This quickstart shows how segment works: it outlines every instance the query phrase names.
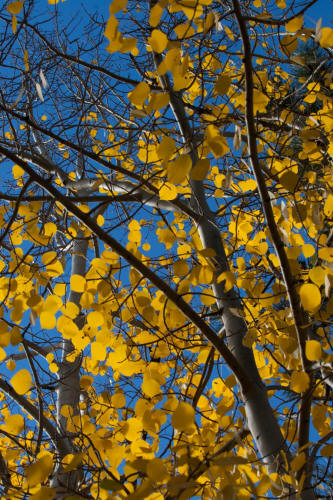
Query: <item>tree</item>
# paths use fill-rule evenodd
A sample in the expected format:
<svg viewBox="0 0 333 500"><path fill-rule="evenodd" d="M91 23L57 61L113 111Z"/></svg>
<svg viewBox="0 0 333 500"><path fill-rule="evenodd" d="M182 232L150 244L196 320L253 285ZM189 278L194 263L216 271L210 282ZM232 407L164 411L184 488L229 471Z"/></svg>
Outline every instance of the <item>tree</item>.
<svg viewBox="0 0 333 500"><path fill-rule="evenodd" d="M144 2L112 0L106 20L103 11L66 18L66 5L47 6L46 0L7 2L1 13L1 172L1 350L2 370L0 382L2 413L0 462L3 498L127 498L131 499L242 498L329 498L333 444L330 423L332 412L332 219L332 79L328 72L296 89L287 70L299 43L310 39L321 48L324 68L332 56L333 30L327 26L304 27L304 17L315 1L224 3L207 0L165 0ZM310 111L304 103L318 102ZM292 100L291 91L302 96Z"/></svg>

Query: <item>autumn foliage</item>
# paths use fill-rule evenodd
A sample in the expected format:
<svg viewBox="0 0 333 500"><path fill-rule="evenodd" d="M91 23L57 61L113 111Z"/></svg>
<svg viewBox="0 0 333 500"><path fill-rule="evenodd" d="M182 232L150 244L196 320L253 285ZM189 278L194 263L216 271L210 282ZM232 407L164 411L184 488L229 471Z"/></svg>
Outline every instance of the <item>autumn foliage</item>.
<svg viewBox="0 0 333 500"><path fill-rule="evenodd" d="M69 1L26 0L5 3L0 12L1 33L0 150L1 159L0 202L0 363L0 474L2 498L61 499L190 499L329 498L332 493L333 432L331 428L333 379L332 323L333 311L333 88L332 71L333 29L310 13L316 5L325 9L325 1L275 0L231 1L195 0L115 0L95 13L84 9L72 18Z"/></svg>

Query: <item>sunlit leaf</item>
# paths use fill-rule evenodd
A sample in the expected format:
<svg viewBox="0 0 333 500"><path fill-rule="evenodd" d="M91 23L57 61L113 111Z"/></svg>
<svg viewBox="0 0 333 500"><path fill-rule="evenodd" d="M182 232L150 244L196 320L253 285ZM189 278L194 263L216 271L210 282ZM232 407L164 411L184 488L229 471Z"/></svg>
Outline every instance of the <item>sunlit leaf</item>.
<svg viewBox="0 0 333 500"><path fill-rule="evenodd" d="M151 8L150 13L149 22L152 27L156 27L160 21L161 17L163 13L163 9L161 5L158 3L157 3Z"/></svg>
<svg viewBox="0 0 333 500"><path fill-rule="evenodd" d="M333 194L330 194L327 198L324 205L324 213L327 217L332 218L333 214ZM333 34L333 29L332 32Z"/></svg>
<svg viewBox="0 0 333 500"><path fill-rule="evenodd" d="M116 408L122 408L124 407L126 403L126 399L123 393L121 392L117 392L112 396L111 400L111 404Z"/></svg>
<svg viewBox="0 0 333 500"><path fill-rule="evenodd" d="M321 359L322 354L322 350L320 342L315 340L307 340L306 343L306 347L305 351L307 359L311 361L317 361Z"/></svg>
<svg viewBox="0 0 333 500"><path fill-rule="evenodd" d="M177 196L177 189L174 185L169 182L167 182L163 184L159 191L159 195L161 200L166 200L166 201L175 199Z"/></svg>
<svg viewBox="0 0 333 500"><path fill-rule="evenodd" d="M314 283L319 287L323 285L325 281L325 278L326 272L324 268L320 266L316 266L309 270L309 277L313 283Z"/></svg>
<svg viewBox="0 0 333 500"><path fill-rule="evenodd" d="M20 1L14 1L9 4L8 3L7 10L8 12L13 15L18 15L20 12L23 6L24 2L24 0Z"/></svg>
<svg viewBox="0 0 333 500"><path fill-rule="evenodd" d="M85 278L81 275L73 274L70 279L70 283L71 289L75 292L81 293L85 290L86 282Z"/></svg>
<svg viewBox="0 0 333 500"><path fill-rule="evenodd" d="M144 103L148 97L150 93L150 90L149 85L145 82L140 82L135 88L133 91L128 94L128 97L130 101L134 106L138 106L141 107Z"/></svg>
<svg viewBox="0 0 333 500"><path fill-rule="evenodd" d="M293 371L291 377L290 388L294 391L298 393L302 393L306 391L309 387L310 383L310 379L308 374L302 371Z"/></svg>
<svg viewBox="0 0 333 500"><path fill-rule="evenodd" d="M16 392L21 395L26 393L31 387L32 385L32 381L31 376L29 371L25 369L22 369L13 376L10 382Z"/></svg>
<svg viewBox="0 0 333 500"><path fill-rule="evenodd" d="M51 454L43 452L46 454L38 458L36 462L28 467L25 472L27 479L28 485L31 487L42 483L49 476L53 469L53 458Z"/></svg>
<svg viewBox="0 0 333 500"><path fill-rule="evenodd" d="M312 313L318 310L321 304L321 294L319 288L315 284L307 283L302 285L299 292L301 300L302 305L305 310Z"/></svg>
<svg viewBox="0 0 333 500"><path fill-rule="evenodd" d="M165 465L163 460L159 458L155 458L147 463L147 476L158 483L164 482L168 479L169 475L166 470Z"/></svg>
<svg viewBox="0 0 333 500"><path fill-rule="evenodd" d="M320 454L324 457L332 457L333 455L333 444L330 444L323 446L320 451Z"/></svg>
<svg viewBox="0 0 333 500"><path fill-rule="evenodd" d="M328 27L323 27L325 28L321 28L321 37L319 41L320 45L325 48L329 48L333 46L333 29Z"/></svg>
<svg viewBox="0 0 333 500"><path fill-rule="evenodd" d="M302 26L303 24L303 16L299 16L294 18L286 24L286 31L291 32L295 32L299 30Z"/></svg>
<svg viewBox="0 0 333 500"><path fill-rule="evenodd" d="M304 465L306 460L306 456L304 452L302 452L294 458L291 462L291 467L294 472L296 472L300 470L303 466Z"/></svg>
<svg viewBox="0 0 333 500"><path fill-rule="evenodd" d="M192 161L190 155L185 154L177 157L174 161L169 163L167 173L169 182L175 184L179 184L183 182L186 178L190 171L192 167Z"/></svg>
<svg viewBox="0 0 333 500"><path fill-rule="evenodd" d="M14 179L17 179L24 175L25 171L20 166L16 165L15 164L12 168L13 175Z"/></svg>
<svg viewBox="0 0 333 500"><path fill-rule="evenodd" d="M36 493L33 494L29 496L29 500L52 500L55 498L56 492L54 488L52 488L45 486L41 486Z"/></svg>
<svg viewBox="0 0 333 500"><path fill-rule="evenodd" d="M56 325L56 319L55 315L51 312L47 311L43 311L40 316L40 320L41 328L49 330L52 330Z"/></svg>
<svg viewBox="0 0 333 500"><path fill-rule="evenodd" d="M172 425L179 431L184 431L188 430L192 427L194 423L195 413L194 408L189 404L184 402L180 402L177 408L173 413L172 418Z"/></svg>
<svg viewBox="0 0 333 500"><path fill-rule="evenodd" d="M215 88L216 92L223 95L227 93L229 89L231 82L231 78L227 75L223 75L223 74L219 76L215 84Z"/></svg>
<svg viewBox="0 0 333 500"><path fill-rule="evenodd" d="M84 453L77 453L75 454L68 454L62 459L62 463L64 472L70 472L68 471L76 470L81 463L84 457Z"/></svg>
<svg viewBox="0 0 333 500"><path fill-rule="evenodd" d="M127 4L127 0L112 0L112 1L109 6L110 15L113 15L119 12L125 8Z"/></svg>
<svg viewBox="0 0 333 500"><path fill-rule="evenodd" d="M18 414L7 416L5 425L6 431L15 435L19 435L21 433L24 428L24 419L22 415Z"/></svg>
<svg viewBox="0 0 333 500"><path fill-rule="evenodd" d="M148 43L149 43L153 51L158 53L159 54L163 52L166 48L168 43L168 39L166 35L161 31L157 29L154 29L151 34L151 35L148 39Z"/></svg>

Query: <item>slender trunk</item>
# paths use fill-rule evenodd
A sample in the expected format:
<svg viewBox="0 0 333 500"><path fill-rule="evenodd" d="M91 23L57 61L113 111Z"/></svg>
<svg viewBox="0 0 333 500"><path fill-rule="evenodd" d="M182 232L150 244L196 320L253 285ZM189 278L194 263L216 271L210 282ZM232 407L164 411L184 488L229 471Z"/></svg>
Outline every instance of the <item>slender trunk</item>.
<svg viewBox="0 0 333 500"><path fill-rule="evenodd" d="M289 454L279 425L268 400L267 392L258 372L252 350L243 345L243 339L247 331L247 327L243 318L235 315L233 311L242 310L242 305L234 289L224 292L224 285L215 282L212 286L218 307L222 311L221 316L225 329L229 348L236 359L246 373L248 378L246 384L238 380L245 408L248 426L261 456L269 466L271 470L278 470L282 462L280 452L284 450L288 458ZM223 245L221 235L213 215L208 206L203 181L190 181L192 191L192 208L199 214L200 218L197 227L203 247L213 249L216 253L215 259L219 273L229 270L228 260ZM198 159L197 151L193 144L194 133L187 119L183 102L179 93L173 92L167 76L162 76L160 80L162 88L170 93L170 105L186 146L191 154L193 166ZM155 65L157 68L161 57L154 53Z"/></svg>
<svg viewBox="0 0 333 500"><path fill-rule="evenodd" d="M72 407L72 416L79 415L80 389L80 376L81 358L80 354L74 361L68 361L67 356L73 352L74 348L71 340L63 339L62 346L62 358L59 364L57 396L57 425L59 433L66 445L66 448L71 450L71 453L75 453L72 433L67 430L67 417L62 414L62 409L65 405ZM68 473L63 473L60 463L64 456L59 456L59 463L52 481L51 486L57 490L57 494L56 498L60 498L65 493L76 491L80 475L79 471L75 471ZM72 254L72 259L71 276L76 275L85 276L86 264L86 256L88 245L88 241L84 236L81 230L73 243ZM69 297L69 301L80 307L80 301L81 293L71 291ZM82 329L83 323L83 319L79 316L75 321L78 327Z"/></svg>

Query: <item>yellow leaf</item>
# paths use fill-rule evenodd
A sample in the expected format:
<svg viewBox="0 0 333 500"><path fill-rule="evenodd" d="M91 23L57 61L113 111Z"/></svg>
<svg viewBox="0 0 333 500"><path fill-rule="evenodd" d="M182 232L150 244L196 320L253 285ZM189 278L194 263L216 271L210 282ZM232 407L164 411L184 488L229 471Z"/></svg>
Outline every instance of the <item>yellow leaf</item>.
<svg viewBox="0 0 333 500"><path fill-rule="evenodd" d="M10 433L18 436L22 431L24 428L24 419L22 415L18 414L14 414L7 417L6 416L5 425L5 430Z"/></svg>
<svg viewBox="0 0 333 500"><path fill-rule="evenodd" d="M318 286L308 283L302 285L299 292L301 300L302 305L305 311L310 312L316 312L320 308L321 302L321 294Z"/></svg>
<svg viewBox="0 0 333 500"><path fill-rule="evenodd" d="M161 31L157 29L154 29L151 34L151 35L148 39L148 43L149 43L153 51L159 54L163 52L166 48L168 43L168 39L166 35Z"/></svg>
<svg viewBox="0 0 333 500"><path fill-rule="evenodd" d="M131 231L140 231L141 227L139 223L136 219L132 219L130 223L128 225L128 229Z"/></svg>
<svg viewBox="0 0 333 500"><path fill-rule="evenodd" d="M125 8L127 4L127 0L112 0L111 4L109 5L109 9L110 15L113 15L119 12Z"/></svg>
<svg viewBox="0 0 333 500"><path fill-rule="evenodd" d="M224 30L228 37L232 40L234 40L234 35L232 31L231 31L229 27L225 26L224 25Z"/></svg>
<svg viewBox="0 0 333 500"><path fill-rule="evenodd" d="M254 88L253 95L253 109L254 113L258 112L262 112L266 111L266 107L269 101L269 98L264 94L258 90Z"/></svg>
<svg viewBox="0 0 333 500"><path fill-rule="evenodd" d="M51 454L47 453L36 461L36 462L27 468L25 472L26 474L27 480L29 487L35 486L45 481L53 470L53 458Z"/></svg>
<svg viewBox="0 0 333 500"><path fill-rule="evenodd" d="M105 37L109 39L111 45L112 42L116 39L118 32L118 23L117 19L113 16L111 15L108 20L104 34Z"/></svg>
<svg viewBox="0 0 333 500"><path fill-rule="evenodd" d="M122 431L122 432L126 438L130 441L135 441L139 438L142 431L142 421L137 418L133 417L135 418L129 418L126 422Z"/></svg>
<svg viewBox="0 0 333 500"><path fill-rule="evenodd" d="M6 358L6 354L5 350L1 347L0 348L0 361L2 361ZM8 362L7 364L7 369L8 367Z"/></svg>
<svg viewBox="0 0 333 500"><path fill-rule="evenodd" d="M238 185L242 192L250 191L254 191L255 190L257 186L257 182L253 179L247 179L249 180L239 182Z"/></svg>
<svg viewBox="0 0 333 500"><path fill-rule="evenodd" d="M40 320L41 328L43 329L52 330L56 325L56 320L55 315L47 311L43 311L40 315Z"/></svg>
<svg viewBox="0 0 333 500"><path fill-rule="evenodd" d="M10 14L15 15L19 14L23 6L24 1L13 1L7 6L7 10Z"/></svg>
<svg viewBox="0 0 333 500"><path fill-rule="evenodd" d="M212 305L216 302L216 298L213 291L211 290L205 290L205 291L201 293L200 298L202 304L207 306L211 306Z"/></svg>
<svg viewBox="0 0 333 500"><path fill-rule="evenodd" d="M96 361L103 361L106 357L106 349L105 345L99 342L93 342L91 345L91 358Z"/></svg>
<svg viewBox="0 0 333 500"><path fill-rule="evenodd" d="M322 456L326 457L330 457L333 456L333 444L329 444L327 445L322 447L320 452Z"/></svg>
<svg viewBox="0 0 333 500"><path fill-rule="evenodd" d="M43 310L54 314L63 306L63 302L62 302L61 298L56 295L49 295L46 299L43 306ZM39 299L43 299L39 296L33 296L37 298L35 300ZM37 307L39 303L40 302L37 302Z"/></svg>
<svg viewBox="0 0 333 500"><path fill-rule="evenodd" d="M254 328L249 328L242 340L242 344L247 347L250 348L251 348L254 342L256 342L258 335L258 333L256 329Z"/></svg>
<svg viewBox="0 0 333 500"><path fill-rule="evenodd" d="M217 158L223 156L229 152L229 147L226 139L220 135L218 128L213 125L209 125L206 129L205 134L205 141L210 150L216 159Z"/></svg>
<svg viewBox="0 0 333 500"><path fill-rule="evenodd" d="M13 175L14 179L17 179L23 176L25 172L21 167L17 165L13 165L12 170Z"/></svg>
<svg viewBox="0 0 333 500"><path fill-rule="evenodd" d="M302 252L305 258L308 258L313 256L315 252L315 248L310 244L304 244L302 247Z"/></svg>
<svg viewBox="0 0 333 500"><path fill-rule="evenodd" d="M11 383L15 391L19 394L24 394L30 389L32 384L30 372L26 369L22 369L13 376L11 380Z"/></svg>
<svg viewBox="0 0 333 500"><path fill-rule="evenodd" d="M319 258L325 260L329 262L333 262L333 248L331 247L327 247L319 249L318 254Z"/></svg>
<svg viewBox="0 0 333 500"><path fill-rule="evenodd" d="M154 92L151 96L148 107L147 106L147 111L150 112L153 110L156 110L161 109L169 104L170 99L169 94L168 92L164 92L158 93Z"/></svg>
<svg viewBox="0 0 333 500"><path fill-rule="evenodd" d="M79 453L75 454L68 454L62 459L62 463L64 472L69 472L73 470L76 470L78 466L82 461L84 457L84 453Z"/></svg>
<svg viewBox="0 0 333 500"><path fill-rule="evenodd" d="M128 97L132 105L141 107L150 94L150 89L149 85L145 82L140 82L135 88L132 92L128 93Z"/></svg>
<svg viewBox="0 0 333 500"><path fill-rule="evenodd" d="M333 47L333 29L328 27L325 27L321 29L321 37L319 42L321 46L321 47L328 48Z"/></svg>
<svg viewBox="0 0 333 500"><path fill-rule="evenodd" d="M24 57L25 71L28 72L29 70L29 63L28 52L26 49L24 52Z"/></svg>
<svg viewBox="0 0 333 500"><path fill-rule="evenodd" d="M298 371L293 371L291 376L290 387L291 389L297 393L302 393L306 391L309 387L310 383L310 379L308 374L306 372Z"/></svg>
<svg viewBox="0 0 333 500"><path fill-rule="evenodd" d="M56 224L52 222L49 222L44 225L43 230L45 236L50 237L54 236L58 229Z"/></svg>
<svg viewBox="0 0 333 500"><path fill-rule="evenodd" d="M87 375L83 375L80 379L80 388L83 390L87 390L92 384L94 380L95 379L91 376Z"/></svg>
<svg viewBox="0 0 333 500"><path fill-rule="evenodd" d="M291 32L293 33L298 31L303 25L303 16L298 16L287 23L285 27L286 27L286 31Z"/></svg>
<svg viewBox="0 0 333 500"><path fill-rule="evenodd" d="M56 260L57 259L57 255L56 252L45 252L42 256L42 261L46 266L50 264Z"/></svg>
<svg viewBox="0 0 333 500"><path fill-rule="evenodd" d="M67 318L75 319L79 313L80 311L79 307L74 303L72 302L67 302L66 305L61 308L61 310L65 316L69 317Z"/></svg>
<svg viewBox="0 0 333 500"><path fill-rule="evenodd" d="M15 15L13 15L12 18L12 30L13 34L15 34L17 30L17 19Z"/></svg>
<svg viewBox="0 0 333 500"><path fill-rule="evenodd" d="M210 168L210 160L208 159L200 159L193 168L191 172L191 178L194 180L199 181L203 181L205 178Z"/></svg>
<svg viewBox="0 0 333 500"><path fill-rule="evenodd" d="M147 474L149 478L158 483L164 482L169 478L169 474L168 474L164 464L163 460L159 458L154 458L153 460L149 460L148 464L147 465Z"/></svg>
<svg viewBox="0 0 333 500"><path fill-rule="evenodd" d="M44 486L40 486L42 487L35 493L30 496L29 495L29 500L53 500L56 494L56 493L55 489Z"/></svg>
<svg viewBox="0 0 333 500"><path fill-rule="evenodd" d="M177 196L177 189L174 185L169 182L165 182L167 183L164 183L159 192L160 199L166 201L175 199Z"/></svg>
<svg viewBox="0 0 333 500"><path fill-rule="evenodd" d="M156 27L158 24L163 13L163 9L160 5L159 3L156 3L151 9L150 13L149 22L152 27Z"/></svg>
<svg viewBox="0 0 333 500"><path fill-rule="evenodd" d="M86 282L86 281L84 277L77 274L75 274L71 276L70 281L71 290L75 292L81 293L85 290Z"/></svg>
<svg viewBox="0 0 333 500"><path fill-rule="evenodd" d="M114 407L119 409L124 407L126 403L126 399L123 393L119 391L118 390L111 398L111 403Z"/></svg>
<svg viewBox="0 0 333 500"><path fill-rule="evenodd" d="M157 149L157 153L159 158L163 161L167 161L171 158L174 153L176 149L176 145L174 140L170 137L164 136L163 139L159 145Z"/></svg>
<svg viewBox="0 0 333 500"><path fill-rule="evenodd" d="M143 393L147 396L149 397L153 397L161 393L160 383L158 381L151 377L149 373L145 373L143 378L142 389Z"/></svg>
<svg viewBox="0 0 333 500"><path fill-rule="evenodd" d="M306 456L304 452L301 452L299 455L294 458L291 462L291 469L295 472L299 471L305 463L306 459Z"/></svg>
<svg viewBox="0 0 333 500"><path fill-rule="evenodd" d="M178 276L185 276L187 275L189 271L189 266L185 259L180 259L173 264L173 270L175 275Z"/></svg>
<svg viewBox="0 0 333 500"><path fill-rule="evenodd" d="M60 261L57 261L52 264L46 267L47 272L50 278L51 277L55 277L60 275L63 274L63 269L62 265Z"/></svg>
<svg viewBox="0 0 333 500"><path fill-rule="evenodd" d="M184 402L180 402L177 408L174 412L172 416L172 425L179 431L184 431L189 430L193 426L195 417L195 411L193 407L189 404Z"/></svg>
<svg viewBox="0 0 333 500"><path fill-rule="evenodd" d="M213 269L209 266L200 265L197 269L198 269L198 273L197 278L198 284L211 284L214 278L214 273Z"/></svg>
<svg viewBox="0 0 333 500"><path fill-rule="evenodd" d="M67 418L71 417L73 414L73 410L72 406L68 405L63 405L60 411L61 415Z"/></svg>
<svg viewBox="0 0 333 500"><path fill-rule="evenodd" d="M6 364L6 368L10 371L14 371L16 367L16 365L15 361L11 360L9 360Z"/></svg>
<svg viewBox="0 0 333 500"><path fill-rule="evenodd" d="M226 94L228 91L231 84L231 79L229 76L225 75L220 75L217 80L215 84L215 91L222 95Z"/></svg>
<svg viewBox="0 0 333 500"><path fill-rule="evenodd" d="M319 286L319 287L323 285L325 281L325 277L326 273L324 268L320 266L315 266L314 268L310 269L309 273L309 277L313 283L314 283Z"/></svg>
<svg viewBox="0 0 333 500"><path fill-rule="evenodd" d="M11 338L10 340L12 345L15 346L19 345L22 341L22 336L20 330L19 331L18 327L14 327L11 331Z"/></svg>
<svg viewBox="0 0 333 500"><path fill-rule="evenodd" d="M327 217L332 218L333 212L333 194L330 194L327 198L325 202L324 209L324 213Z"/></svg>
<svg viewBox="0 0 333 500"><path fill-rule="evenodd" d="M167 173L169 182L175 184L179 184L183 182L186 178L190 171L192 167L192 161L190 155L184 154L176 158L176 160L168 164Z"/></svg>
<svg viewBox="0 0 333 500"><path fill-rule="evenodd" d="M88 325L92 327L92 328L96 328L104 324L104 318L103 314L98 311L93 311L89 313L87 317L87 321Z"/></svg>
<svg viewBox="0 0 333 500"><path fill-rule="evenodd" d="M306 356L309 361L317 361L321 359L322 353L322 349L319 341L313 340L307 340L305 350Z"/></svg>
<svg viewBox="0 0 333 500"><path fill-rule="evenodd" d="M195 30L188 21L187 23L181 24L180 24L174 28L174 30L176 34L178 39L188 38L194 35L195 34Z"/></svg>
<svg viewBox="0 0 333 500"><path fill-rule="evenodd" d="M224 288L225 292L227 292L232 289L236 282L235 274L230 271L225 271L218 276L217 283L221 283L222 281L226 282L224 284Z"/></svg>
<svg viewBox="0 0 333 500"><path fill-rule="evenodd" d="M287 35L282 38L280 42L282 51L288 56L289 56L297 49L298 43L297 37L293 35Z"/></svg>

